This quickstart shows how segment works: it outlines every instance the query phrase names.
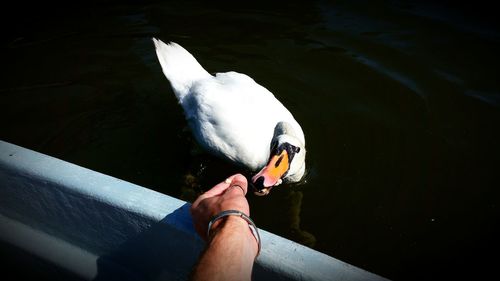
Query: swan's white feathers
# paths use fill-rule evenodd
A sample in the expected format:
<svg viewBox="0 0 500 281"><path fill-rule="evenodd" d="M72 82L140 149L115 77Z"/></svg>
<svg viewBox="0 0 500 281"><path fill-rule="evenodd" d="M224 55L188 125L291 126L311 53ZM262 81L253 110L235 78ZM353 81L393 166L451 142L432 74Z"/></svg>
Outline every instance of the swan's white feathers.
<svg viewBox="0 0 500 281"><path fill-rule="evenodd" d="M202 79L212 77L198 62L189 52L179 45L173 42L166 44L160 40L153 38L157 55L162 68L162 71L169 81L179 101L182 101L185 96L188 92L193 82Z"/></svg>
<svg viewBox="0 0 500 281"><path fill-rule="evenodd" d="M159 40L154 39L157 53L163 70L184 110L186 118L198 143L210 152L233 162L247 167L254 171L266 165L269 158L271 143L276 125L283 121L289 124L300 146L304 147L305 143L303 131L290 112L276 99L272 93L248 76L237 72L217 73L214 77L202 68L193 56L176 43L165 44Z"/></svg>

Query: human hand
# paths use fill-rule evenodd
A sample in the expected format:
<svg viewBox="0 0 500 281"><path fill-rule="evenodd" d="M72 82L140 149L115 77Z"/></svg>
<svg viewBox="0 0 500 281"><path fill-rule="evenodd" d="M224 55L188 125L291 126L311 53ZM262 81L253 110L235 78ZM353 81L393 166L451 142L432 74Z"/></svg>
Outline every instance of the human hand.
<svg viewBox="0 0 500 281"><path fill-rule="evenodd" d="M203 239L207 240L207 230L208 224L212 217L223 211L230 210L237 210L242 212L249 216L250 214L248 201L246 200L245 196L247 192L247 180L242 174L236 174L231 176L224 181L214 186L214 187L198 197L191 207L191 212L195 228L198 233ZM220 220L213 224L212 229L216 229Z"/></svg>

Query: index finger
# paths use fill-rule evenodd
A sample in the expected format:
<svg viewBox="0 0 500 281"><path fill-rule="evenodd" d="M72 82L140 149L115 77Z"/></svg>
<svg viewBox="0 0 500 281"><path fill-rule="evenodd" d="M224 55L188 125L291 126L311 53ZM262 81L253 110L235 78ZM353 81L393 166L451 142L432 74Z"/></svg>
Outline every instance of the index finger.
<svg viewBox="0 0 500 281"><path fill-rule="evenodd" d="M240 174L236 174L229 177L224 181L216 185L201 195L193 202L192 207L196 207L199 203L200 202L205 199L223 194L229 187L234 178Z"/></svg>
<svg viewBox="0 0 500 281"><path fill-rule="evenodd" d="M216 185L212 188L204 193L204 194L201 196L206 195L206 197L211 197L223 194L226 190L228 188L229 188L234 178L240 174L236 174L229 177L224 181Z"/></svg>

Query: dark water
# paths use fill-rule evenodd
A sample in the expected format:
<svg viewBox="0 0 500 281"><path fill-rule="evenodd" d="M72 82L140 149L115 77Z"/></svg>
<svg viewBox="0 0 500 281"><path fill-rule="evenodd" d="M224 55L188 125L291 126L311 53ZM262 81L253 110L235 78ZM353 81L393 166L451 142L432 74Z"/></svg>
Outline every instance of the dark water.
<svg viewBox="0 0 500 281"><path fill-rule="evenodd" d="M178 42L193 53L209 72L238 71L249 75L269 89L290 109L305 130L308 152L308 176L305 184L275 188L267 198L249 196L252 214L258 226L294 240L345 261L395 280L436 280L465 277L476 279L493 272L499 247L499 155L500 88L498 76L500 34L492 8L481 2L460 6L452 2L362 1L262 2L236 6L231 2L196 2L142 1L91 3L79 1L60 6L22 6L4 11L1 54L3 74L0 79L0 138L170 195L188 200L239 169L196 151L180 109L156 59L151 37Z"/></svg>

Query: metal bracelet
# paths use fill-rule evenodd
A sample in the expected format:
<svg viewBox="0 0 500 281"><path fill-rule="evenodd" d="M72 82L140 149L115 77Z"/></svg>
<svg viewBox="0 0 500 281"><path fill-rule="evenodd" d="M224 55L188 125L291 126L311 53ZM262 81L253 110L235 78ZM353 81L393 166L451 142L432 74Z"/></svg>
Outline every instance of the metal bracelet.
<svg viewBox="0 0 500 281"><path fill-rule="evenodd" d="M210 231L213 224L214 223L218 220L224 217L229 216L236 216L240 217L245 220L248 224L249 228L251 232L255 238L258 244L258 251L256 257L258 257L260 253L261 247L261 241L258 229L252 219L248 216L242 212L237 210L227 210L219 213L213 217L210 221L208 225L207 233L207 237L210 237Z"/></svg>

